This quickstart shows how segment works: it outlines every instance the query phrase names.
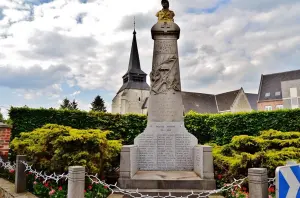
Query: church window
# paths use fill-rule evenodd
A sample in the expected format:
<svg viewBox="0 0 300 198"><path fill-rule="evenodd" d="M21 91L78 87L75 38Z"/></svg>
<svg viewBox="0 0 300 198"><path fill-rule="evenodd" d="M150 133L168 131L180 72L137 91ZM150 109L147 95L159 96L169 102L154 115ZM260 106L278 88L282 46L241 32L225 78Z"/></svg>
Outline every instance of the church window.
<svg viewBox="0 0 300 198"><path fill-rule="evenodd" d="M141 101L141 98L139 96L139 101Z"/></svg>
<svg viewBox="0 0 300 198"><path fill-rule="evenodd" d="M138 76L133 76L133 81L136 82L143 82L143 79L145 78Z"/></svg>
<svg viewBox="0 0 300 198"><path fill-rule="evenodd" d="M128 77L126 77L123 79L123 83L127 83L128 81Z"/></svg>

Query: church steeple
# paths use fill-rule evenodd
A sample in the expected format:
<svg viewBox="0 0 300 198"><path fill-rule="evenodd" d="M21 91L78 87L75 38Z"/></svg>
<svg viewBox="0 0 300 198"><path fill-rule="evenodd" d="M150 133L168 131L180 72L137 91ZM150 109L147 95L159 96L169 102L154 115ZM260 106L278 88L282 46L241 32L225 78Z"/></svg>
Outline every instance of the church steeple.
<svg viewBox="0 0 300 198"><path fill-rule="evenodd" d="M126 89L131 89L148 90L150 89L149 85L146 82L146 78L147 74L141 70L139 55L137 43L135 25L135 19L134 21L134 26L133 37L130 55L128 69L126 73L122 78L123 78L123 85L118 92L118 93Z"/></svg>

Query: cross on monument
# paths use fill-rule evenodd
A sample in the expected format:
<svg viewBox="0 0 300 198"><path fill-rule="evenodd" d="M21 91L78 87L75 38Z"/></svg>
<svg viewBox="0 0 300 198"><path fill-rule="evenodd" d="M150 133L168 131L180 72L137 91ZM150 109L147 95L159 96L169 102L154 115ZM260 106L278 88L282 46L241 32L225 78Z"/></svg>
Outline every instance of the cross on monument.
<svg viewBox="0 0 300 198"><path fill-rule="evenodd" d="M170 23L164 22L161 26L164 30L164 32L167 32L170 27L171 27Z"/></svg>

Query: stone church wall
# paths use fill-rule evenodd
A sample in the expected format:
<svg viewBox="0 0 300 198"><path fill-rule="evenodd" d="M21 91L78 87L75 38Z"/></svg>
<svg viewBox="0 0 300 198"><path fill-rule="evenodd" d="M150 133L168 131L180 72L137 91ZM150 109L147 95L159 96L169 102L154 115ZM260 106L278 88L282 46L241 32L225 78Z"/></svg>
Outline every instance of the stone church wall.
<svg viewBox="0 0 300 198"><path fill-rule="evenodd" d="M146 98L149 97L150 92L147 90L143 90L129 89L121 92L115 97L112 103L112 113L121 113L119 114L134 113L142 114L146 111L142 109L142 105L144 104Z"/></svg>

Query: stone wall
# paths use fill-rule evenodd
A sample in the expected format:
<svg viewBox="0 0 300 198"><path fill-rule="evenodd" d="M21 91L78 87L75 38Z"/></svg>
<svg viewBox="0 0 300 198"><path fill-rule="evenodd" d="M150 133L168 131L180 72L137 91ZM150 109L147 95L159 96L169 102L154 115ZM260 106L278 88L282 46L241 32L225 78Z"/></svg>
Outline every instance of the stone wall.
<svg viewBox="0 0 300 198"><path fill-rule="evenodd" d="M11 133L11 127L7 125L0 122L0 156L4 158L6 158L8 155L9 149L9 145Z"/></svg>
<svg viewBox="0 0 300 198"><path fill-rule="evenodd" d="M0 179L0 198L38 198L32 194L27 192L25 193L20 193L18 194L14 192L15 186L15 185L10 182L5 180L1 178Z"/></svg>
<svg viewBox="0 0 300 198"><path fill-rule="evenodd" d="M125 90L121 92L113 99L112 104L112 113L118 113L122 114L131 113L145 114L146 111L142 109L142 105L143 105L147 97L149 97L150 92L149 91L149 90L126 89Z"/></svg>

